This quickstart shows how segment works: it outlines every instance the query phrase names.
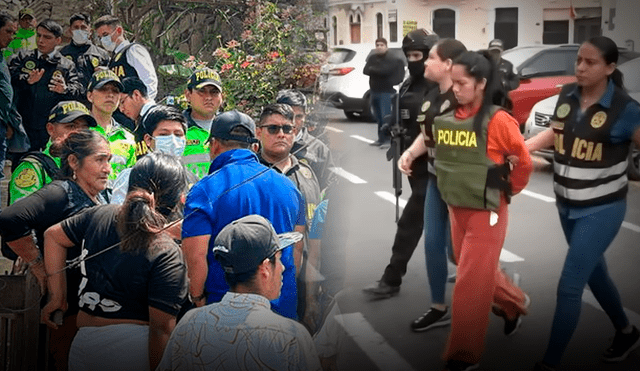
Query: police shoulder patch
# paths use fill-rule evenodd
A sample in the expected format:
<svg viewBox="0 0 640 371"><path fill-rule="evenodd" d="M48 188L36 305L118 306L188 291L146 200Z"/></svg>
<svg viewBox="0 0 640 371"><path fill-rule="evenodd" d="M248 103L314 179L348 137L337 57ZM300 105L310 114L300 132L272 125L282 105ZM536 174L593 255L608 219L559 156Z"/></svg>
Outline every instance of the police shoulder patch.
<svg viewBox="0 0 640 371"><path fill-rule="evenodd" d="M604 111L600 111L593 115L590 123L592 127L597 129L598 128L602 127L606 121L607 117L607 115Z"/></svg>
<svg viewBox="0 0 640 371"><path fill-rule="evenodd" d="M25 64L25 68L30 69L30 70L35 68L36 66L35 62L31 60L27 60Z"/></svg>
<svg viewBox="0 0 640 371"><path fill-rule="evenodd" d="M451 104L450 100L445 100L441 106L440 111L440 113L442 113L446 110L451 106Z"/></svg>
<svg viewBox="0 0 640 371"><path fill-rule="evenodd" d="M91 58L91 63L94 68L99 66L99 62L98 58L94 57Z"/></svg>
<svg viewBox="0 0 640 371"><path fill-rule="evenodd" d="M35 185L37 181L37 174L34 169L29 167L22 170L17 176L14 181L14 184L19 188L27 188L31 187Z"/></svg>
<svg viewBox="0 0 640 371"><path fill-rule="evenodd" d="M313 177L312 171L305 167L300 167L300 172L305 178L310 179Z"/></svg>
<svg viewBox="0 0 640 371"><path fill-rule="evenodd" d="M570 112L570 105L567 103L563 103L563 104L559 106L556 112L557 117L561 119L563 119L567 117Z"/></svg>

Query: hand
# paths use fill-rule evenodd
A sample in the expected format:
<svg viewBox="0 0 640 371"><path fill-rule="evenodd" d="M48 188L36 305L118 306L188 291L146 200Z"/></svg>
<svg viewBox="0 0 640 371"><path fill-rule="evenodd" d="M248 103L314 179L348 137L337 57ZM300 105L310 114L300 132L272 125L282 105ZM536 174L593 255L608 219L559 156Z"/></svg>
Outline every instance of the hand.
<svg viewBox="0 0 640 371"><path fill-rule="evenodd" d="M507 160L509 163L510 169L513 170L513 167L517 165L519 161L519 157L515 155L509 155L508 157L507 155Z"/></svg>
<svg viewBox="0 0 640 371"><path fill-rule="evenodd" d="M34 69L29 72L29 75L27 79L27 83L31 85L32 85L38 82L42 77L44 73L44 69Z"/></svg>
<svg viewBox="0 0 640 371"><path fill-rule="evenodd" d="M47 276L43 261L41 261L37 263L30 266L29 268L36 278L40 287L41 294L43 295L46 293L47 289Z"/></svg>
<svg viewBox="0 0 640 371"><path fill-rule="evenodd" d="M408 150L406 150L401 156L399 160L398 161L398 167L401 172L408 176L410 176L412 173L411 167L414 159L412 153Z"/></svg>
<svg viewBox="0 0 640 371"><path fill-rule="evenodd" d="M42 310L41 313L41 322L45 324L49 327L53 329L58 329L58 324L53 321L52 316L55 312L59 310L64 313L68 309L68 305L65 299L53 299L52 297Z"/></svg>
<svg viewBox="0 0 640 371"><path fill-rule="evenodd" d="M48 86L50 91L51 91L55 92L59 94L65 94L67 87L63 77L53 77L50 81Z"/></svg>
<svg viewBox="0 0 640 371"><path fill-rule="evenodd" d="M14 132L13 128L9 125L7 125L6 133L6 137L7 139L11 139L13 136Z"/></svg>

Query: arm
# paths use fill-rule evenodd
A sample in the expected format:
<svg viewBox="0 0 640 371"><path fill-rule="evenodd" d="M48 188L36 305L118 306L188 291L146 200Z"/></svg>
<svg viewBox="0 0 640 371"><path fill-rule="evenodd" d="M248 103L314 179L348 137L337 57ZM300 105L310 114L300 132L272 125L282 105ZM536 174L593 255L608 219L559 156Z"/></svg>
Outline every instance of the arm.
<svg viewBox="0 0 640 371"><path fill-rule="evenodd" d="M85 95L85 88L80 81L80 78L77 70L76 69L75 64L71 63L71 65L67 67L66 77L64 81L66 88L62 93L66 99L75 100L83 100Z"/></svg>
<svg viewBox="0 0 640 371"><path fill-rule="evenodd" d="M413 162L416 158L421 156L427 153L427 146L426 146L423 133L421 132L415 139L413 143L403 153L398 162L398 166L401 171L406 175L410 176L412 172L411 167Z"/></svg>
<svg viewBox="0 0 640 371"><path fill-rule="evenodd" d="M513 166L510 175L511 186L513 195L517 194L526 187L531 173L533 169L532 162L528 149L519 130L519 126L514 118L504 111L498 111L492 120L489 124L488 133L488 151L492 148L496 148L495 153L490 153L489 155L493 161L499 164L503 163L505 158L513 156L517 157L517 161L512 161ZM500 158L495 158L498 153Z"/></svg>
<svg viewBox="0 0 640 371"><path fill-rule="evenodd" d="M194 304L198 306L203 306L206 302L206 297L202 297L205 290L205 283L208 272L207 256L207 252L211 235L201 235L203 236L185 237L182 242L182 247L188 271L189 283L189 292L192 298L202 298L199 300L195 300Z"/></svg>
<svg viewBox="0 0 640 371"><path fill-rule="evenodd" d="M35 240L31 234L28 235L13 241L7 242L7 245L24 261L25 261L36 278L40 286L41 294L46 293L47 279L44 263L42 259L42 254L36 245Z"/></svg>
<svg viewBox="0 0 640 371"><path fill-rule="evenodd" d="M48 228L44 235L45 239L44 247L46 258L45 257L44 265L49 276L48 285L50 295L48 302L43 309L41 315L41 321L53 329L57 329L57 325L51 321L51 315L54 311L59 310L66 311L67 307L66 274L62 269L65 267L65 262L67 254L66 249L75 245L71 241L62 228L60 223Z"/></svg>
<svg viewBox="0 0 640 371"><path fill-rule="evenodd" d="M635 144L637 148L640 148L640 127L634 131L632 138L632 140Z"/></svg>
<svg viewBox="0 0 640 371"><path fill-rule="evenodd" d="M163 353L172 332L176 324L176 317L170 314L149 306L149 357L151 370L155 370L162 358Z"/></svg>
<svg viewBox="0 0 640 371"><path fill-rule="evenodd" d="M132 65L148 89L148 97L153 100L157 94L158 81L153 62L147 50L143 46L136 44L127 50L127 62Z"/></svg>
<svg viewBox="0 0 640 371"><path fill-rule="evenodd" d="M552 146L554 143L554 134L552 128L549 128L529 139L525 143L527 148L530 153Z"/></svg>
<svg viewBox="0 0 640 371"><path fill-rule="evenodd" d="M302 261L302 256L304 245L304 241L300 240L294 244L293 255L295 265L296 269L296 277L298 277L300 273ZM294 227L294 231L304 234L306 229L306 225L297 225Z"/></svg>

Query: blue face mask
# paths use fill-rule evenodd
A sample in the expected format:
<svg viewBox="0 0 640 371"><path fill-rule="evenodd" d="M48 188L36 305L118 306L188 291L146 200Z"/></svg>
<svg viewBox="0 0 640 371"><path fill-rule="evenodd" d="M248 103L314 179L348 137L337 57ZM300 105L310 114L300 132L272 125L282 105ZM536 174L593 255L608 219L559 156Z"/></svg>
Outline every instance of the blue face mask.
<svg viewBox="0 0 640 371"><path fill-rule="evenodd" d="M166 135L154 137L155 141L155 150L161 152L165 154L179 157L183 154L186 144L186 138L173 135Z"/></svg>
<svg viewBox="0 0 640 371"><path fill-rule="evenodd" d="M72 33L72 38L74 43L78 45L84 45L88 43L89 41L89 31L83 30L77 29L79 30L73 30Z"/></svg>
<svg viewBox="0 0 640 371"><path fill-rule="evenodd" d="M115 50L116 44L112 39L112 34L108 34L100 38L101 43L102 45L107 51L112 52Z"/></svg>

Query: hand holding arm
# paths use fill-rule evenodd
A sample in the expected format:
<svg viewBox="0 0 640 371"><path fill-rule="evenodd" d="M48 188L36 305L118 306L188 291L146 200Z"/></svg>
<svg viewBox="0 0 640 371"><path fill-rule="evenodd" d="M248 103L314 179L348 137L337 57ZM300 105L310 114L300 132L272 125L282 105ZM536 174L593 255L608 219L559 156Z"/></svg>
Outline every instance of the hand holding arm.
<svg viewBox="0 0 640 371"><path fill-rule="evenodd" d="M188 237L183 239L182 248L188 270L189 282L189 292L192 298L195 298L194 303L196 306L200 307L206 304L206 297L203 297L205 289L205 283L208 272L207 251L209 245L210 235L201 235L203 236Z"/></svg>
<svg viewBox="0 0 640 371"><path fill-rule="evenodd" d="M67 311L67 305L66 274L64 270L67 253L66 249L72 247L73 245L59 223L47 229L44 235L44 246L46 258L44 264L46 271L49 276L48 284L50 295L48 302L41 312L41 321L51 328L57 329L58 325L51 321L51 314L57 310Z"/></svg>

